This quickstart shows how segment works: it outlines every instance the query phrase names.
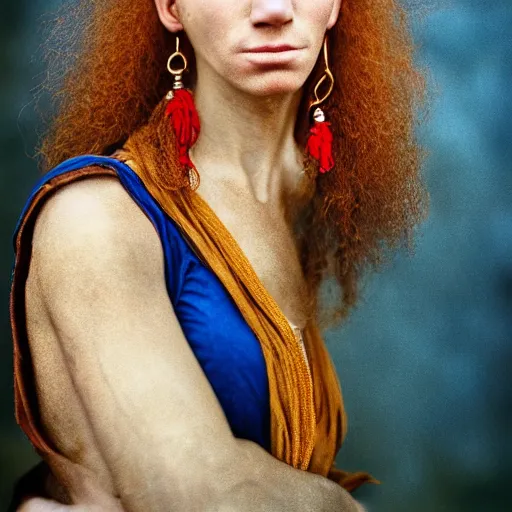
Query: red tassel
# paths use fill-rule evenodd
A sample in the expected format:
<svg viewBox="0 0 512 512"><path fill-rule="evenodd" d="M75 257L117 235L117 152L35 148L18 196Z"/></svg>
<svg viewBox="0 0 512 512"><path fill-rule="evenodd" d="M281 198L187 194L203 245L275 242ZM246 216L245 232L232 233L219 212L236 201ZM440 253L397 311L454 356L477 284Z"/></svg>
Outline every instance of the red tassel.
<svg viewBox="0 0 512 512"><path fill-rule="evenodd" d="M169 100L164 114L169 117L172 128L176 136L179 154L179 160L181 164L189 168L195 168L189 157L188 152L199 136L200 128L200 123L191 92L184 88L173 90L173 98Z"/></svg>
<svg viewBox="0 0 512 512"><path fill-rule="evenodd" d="M306 151L314 158L319 161L320 165L319 172L324 173L330 171L334 165L334 160L332 154L332 145L333 137L330 127L331 123L324 121L315 121L314 125L310 128L306 147Z"/></svg>

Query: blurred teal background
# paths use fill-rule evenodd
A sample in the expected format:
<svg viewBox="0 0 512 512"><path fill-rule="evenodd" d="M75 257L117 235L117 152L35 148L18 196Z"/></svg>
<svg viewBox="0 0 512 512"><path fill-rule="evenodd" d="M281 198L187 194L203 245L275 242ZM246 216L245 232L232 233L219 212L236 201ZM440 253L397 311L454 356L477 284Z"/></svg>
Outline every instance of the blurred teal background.
<svg viewBox="0 0 512 512"><path fill-rule="evenodd" d="M349 421L349 433L337 461L340 468L369 471L383 482L381 486L366 486L354 494L372 512L478 512L512 512L512 241L512 0L449 0L415 26L419 62L428 65L439 89L430 120L419 135L431 151L425 170L431 197L430 218L419 228L415 257L399 253L390 265L369 279L360 305L344 328L328 331L326 341L340 375ZM39 460L13 418L12 347L8 314L9 281L13 255L11 237L18 215L38 174L32 155L37 121L32 102L32 90L41 83L44 71L35 55L42 38L41 29L56 1L19 0L1 3L0 58L0 216L0 510L6 510L14 479ZM408 0L412 8L423 3L418 0Z"/></svg>

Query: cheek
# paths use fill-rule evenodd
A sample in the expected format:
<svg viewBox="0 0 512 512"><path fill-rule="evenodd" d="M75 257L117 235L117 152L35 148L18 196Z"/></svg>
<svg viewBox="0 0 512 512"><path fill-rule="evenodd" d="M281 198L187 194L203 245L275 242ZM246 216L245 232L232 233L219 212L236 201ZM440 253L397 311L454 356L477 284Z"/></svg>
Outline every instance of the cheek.
<svg viewBox="0 0 512 512"><path fill-rule="evenodd" d="M206 2L199 0L200 1L191 2L186 11L183 12L185 18L183 22L185 30L197 55L199 53L209 60L224 53L229 44L228 38L233 24L232 15L233 9L226 8L227 0L209 0Z"/></svg>
<svg viewBox="0 0 512 512"><path fill-rule="evenodd" d="M334 0L319 0L315 1L307 0L302 2L302 6L303 18L314 33L321 34L325 33L327 27L334 3Z"/></svg>

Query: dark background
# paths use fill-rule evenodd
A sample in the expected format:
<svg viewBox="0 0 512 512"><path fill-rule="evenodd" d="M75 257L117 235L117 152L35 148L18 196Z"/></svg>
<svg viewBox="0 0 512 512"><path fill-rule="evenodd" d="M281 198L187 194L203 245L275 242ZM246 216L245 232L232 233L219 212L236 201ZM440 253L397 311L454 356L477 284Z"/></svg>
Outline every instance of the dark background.
<svg viewBox="0 0 512 512"><path fill-rule="evenodd" d="M349 417L349 432L337 462L344 469L371 471L384 485L363 487L354 495L373 512L489 511L512 511L512 342L512 166L511 149L512 105L512 1L449 0L415 27L419 61L429 66L439 91L430 119L419 134L431 153L425 168L431 199L430 217L418 230L416 255L411 258L401 252L386 269L370 278L360 305L344 328L328 331L326 340L339 373ZM16 0L0 5L0 363L0 510L6 509L14 479L39 459L13 419L12 345L8 313L9 278L13 259L11 236L19 213L38 174L32 155L37 121L31 93L41 83L44 71L35 55L42 40L40 29L56 1ZM423 4L418 0L409 0L410 5Z"/></svg>

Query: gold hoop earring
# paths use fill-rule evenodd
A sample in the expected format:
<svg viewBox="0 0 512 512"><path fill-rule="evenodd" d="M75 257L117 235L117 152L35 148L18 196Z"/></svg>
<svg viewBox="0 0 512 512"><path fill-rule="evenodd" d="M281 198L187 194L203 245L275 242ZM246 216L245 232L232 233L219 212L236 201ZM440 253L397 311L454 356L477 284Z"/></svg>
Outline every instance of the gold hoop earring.
<svg viewBox="0 0 512 512"><path fill-rule="evenodd" d="M306 146L306 154L312 157L319 162L319 173L325 173L331 170L334 166L334 160L332 154L332 147L333 135L330 128L331 123L326 121L324 111L317 106L326 100L332 92L334 85L334 79L331 71L329 67L327 40L327 34L324 37L323 49L325 65L325 70L323 75L317 83L314 89L314 94L315 98L310 104L308 108L308 118L311 119L310 114L311 108L316 107L313 116L314 122L309 131ZM320 85L329 78L329 85L328 90L323 96L319 97L318 92Z"/></svg>
<svg viewBox="0 0 512 512"><path fill-rule="evenodd" d="M167 62L167 69L174 77L173 89L168 92L165 99L172 99L174 95L173 90L185 88L182 80L183 72L187 70L188 63L186 58L184 54L179 50L179 38L180 37L176 36L176 48L175 52L170 55ZM175 69L172 66L172 60L176 58L176 57L181 58L183 62L183 66L179 68Z"/></svg>
<svg viewBox="0 0 512 512"><path fill-rule="evenodd" d="M176 51L169 56L167 66L168 71L174 76L174 81L172 89L166 94L167 103L165 109L165 116L169 119L171 127L174 132L179 155L180 164L189 170L189 177L191 170L197 174L195 167L189 156L189 149L196 141L200 132L200 120L193 100L192 91L184 87L182 80L182 73L187 70L187 60L185 56L179 49L179 37L176 35ZM171 61L177 58L181 58L183 62L183 66L174 68Z"/></svg>
<svg viewBox="0 0 512 512"><path fill-rule="evenodd" d="M310 113L311 109L315 106L319 105L325 101L330 95L333 89L334 85L334 78L329 66L328 45L327 41L328 41L327 35L325 35L323 45L323 53L324 57L325 67L324 73L316 85L313 92L315 98L310 104L308 110L308 114ZM318 89L327 78L329 81L329 86L327 92L321 97L318 96ZM318 107L315 112L319 111L323 113Z"/></svg>

